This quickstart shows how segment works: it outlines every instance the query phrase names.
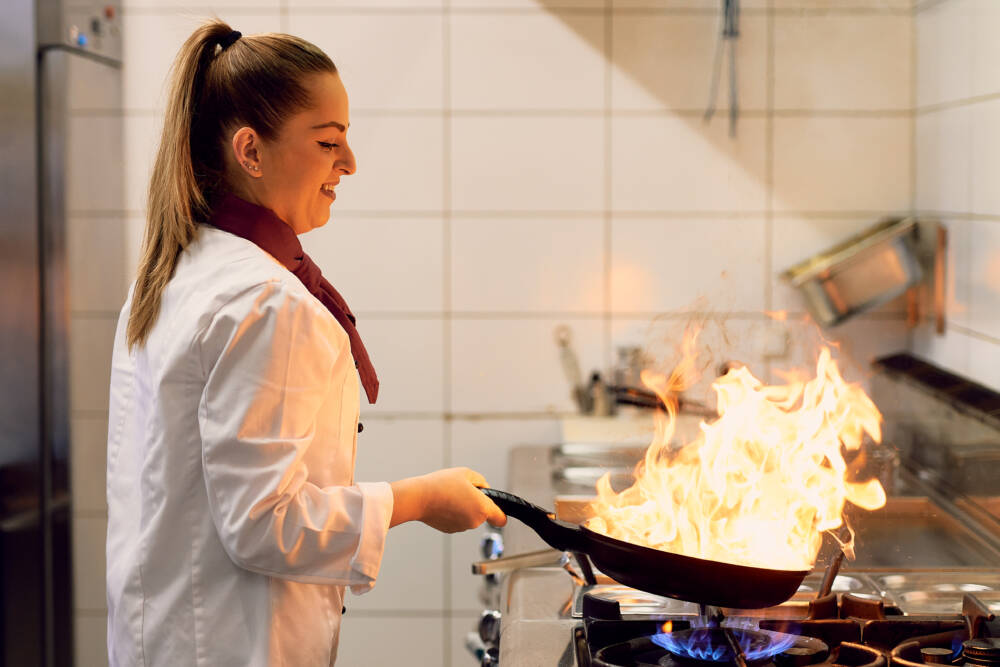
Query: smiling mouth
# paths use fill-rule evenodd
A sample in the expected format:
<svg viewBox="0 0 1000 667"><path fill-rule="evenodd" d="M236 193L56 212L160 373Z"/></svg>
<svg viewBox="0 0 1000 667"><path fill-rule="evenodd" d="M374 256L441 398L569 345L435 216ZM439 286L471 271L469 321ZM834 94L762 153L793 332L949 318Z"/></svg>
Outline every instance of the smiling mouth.
<svg viewBox="0 0 1000 667"><path fill-rule="evenodd" d="M336 200L336 194L334 190L335 185L328 184L324 184L320 189L321 192L332 200Z"/></svg>

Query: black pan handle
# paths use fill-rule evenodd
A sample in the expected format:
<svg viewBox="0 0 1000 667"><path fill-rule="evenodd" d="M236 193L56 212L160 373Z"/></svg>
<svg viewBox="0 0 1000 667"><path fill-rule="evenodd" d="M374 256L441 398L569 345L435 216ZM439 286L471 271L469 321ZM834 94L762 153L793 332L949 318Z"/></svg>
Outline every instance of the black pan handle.
<svg viewBox="0 0 1000 667"><path fill-rule="evenodd" d="M491 488L479 489L496 504L506 515L517 519L532 529L551 547L563 551L585 551L586 536L579 526L554 518L553 514L511 493Z"/></svg>

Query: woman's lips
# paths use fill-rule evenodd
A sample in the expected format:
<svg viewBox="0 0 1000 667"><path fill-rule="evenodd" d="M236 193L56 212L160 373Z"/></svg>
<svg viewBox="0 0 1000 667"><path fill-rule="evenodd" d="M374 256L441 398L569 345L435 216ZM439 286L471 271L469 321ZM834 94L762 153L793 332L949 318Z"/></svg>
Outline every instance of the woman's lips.
<svg viewBox="0 0 1000 667"><path fill-rule="evenodd" d="M335 191L331 190L320 189L321 193L331 199L331 201L335 200L336 199L336 195Z"/></svg>

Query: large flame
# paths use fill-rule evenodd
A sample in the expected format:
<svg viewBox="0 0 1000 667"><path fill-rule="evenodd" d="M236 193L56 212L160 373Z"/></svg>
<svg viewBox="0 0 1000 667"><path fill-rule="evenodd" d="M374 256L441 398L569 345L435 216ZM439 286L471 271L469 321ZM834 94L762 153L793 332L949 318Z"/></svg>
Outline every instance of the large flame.
<svg viewBox="0 0 1000 667"><path fill-rule="evenodd" d="M881 442L881 413L859 385L845 382L827 347L820 349L814 378L798 374L782 375L787 384L769 386L756 379L746 367L735 367L714 382L718 419L701 423L697 438L680 448L671 447L676 417L676 393L692 380L695 336L685 337L685 355L670 377L645 371L641 380L662 398L669 411L657 424L656 436L636 470L636 481L631 488L616 494L606 474L599 482L588 528L622 540L704 559L772 569L811 570L822 542L822 533L843 527L846 501L871 511L885 505L886 495L879 481L851 482L847 457L858 456L866 435L875 443ZM842 544L852 557L853 534Z"/></svg>

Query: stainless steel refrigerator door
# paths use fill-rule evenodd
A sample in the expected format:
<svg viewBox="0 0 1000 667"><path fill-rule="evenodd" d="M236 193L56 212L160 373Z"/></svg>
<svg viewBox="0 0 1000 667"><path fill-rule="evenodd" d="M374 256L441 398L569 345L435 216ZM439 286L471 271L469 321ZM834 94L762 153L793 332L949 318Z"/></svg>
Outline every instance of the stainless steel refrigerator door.
<svg viewBox="0 0 1000 667"><path fill-rule="evenodd" d="M39 324L38 249L36 171L35 56L32 38L33 4L25 0L11 0L5 6L3 19L0 23L0 130L0 231L0 309L0 370L3 382L0 386L0 466L34 458L39 436L38 390Z"/></svg>
<svg viewBox="0 0 1000 667"><path fill-rule="evenodd" d="M99 64L104 72L117 64L105 56L121 54L116 1L113 8L81 1L68 10L62 1L4 0L4 16L0 24L0 195L0 363L0 649L0 665L70 665L73 659L70 552L70 510L66 464L69 453L68 348L66 337L72 305L67 302L67 242L73 229L74 193L82 192L121 215L121 111L110 119L85 107L111 99L120 110L120 75L96 77L100 80L117 80L118 89L109 94L104 84L74 74L76 63ZM79 24L99 57L72 54L66 28ZM75 158L75 154L92 150L95 142L101 145L99 164L114 163L119 173L108 184L99 181L112 171ZM53 42L35 39L48 31L60 37Z"/></svg>
<svg viewBox="0 0 1000 667"><path fill-rule="evenodd" d="M34 42L34 3L30 0L5 0L3 18L0 22L0 146L0 285L0 411L0 666L39 664L43 649L41 592L45 575L42 562L40 471L39 448L42 424L40 411L39 254L38 248L36 143L37 139L35 47Z"/></svg>

